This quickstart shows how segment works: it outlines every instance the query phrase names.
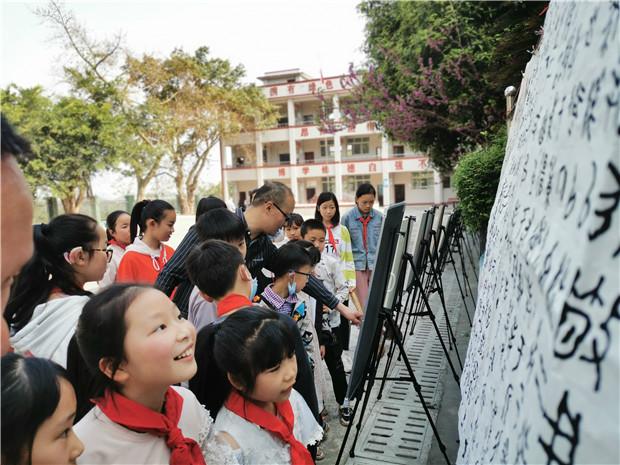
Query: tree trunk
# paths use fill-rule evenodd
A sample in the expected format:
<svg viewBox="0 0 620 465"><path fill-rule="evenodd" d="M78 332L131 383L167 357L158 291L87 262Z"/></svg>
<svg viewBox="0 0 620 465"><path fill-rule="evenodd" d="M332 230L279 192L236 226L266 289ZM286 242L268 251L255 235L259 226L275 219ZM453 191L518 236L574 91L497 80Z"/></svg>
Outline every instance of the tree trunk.
<svg viewBox="0 0 620 465"><path fill-rule="evenodd" d="M181 214L187 215L192 214L188 200L185 190L185 178L184 174L182 170L182 166L176 166L177 172L175 178L175 184L177 192L178 207Z"/></svg>
<svg viewBox="0 0 620 465"><path fill-rule="evenodd" d="M146 193L146 189L150 180L148 180L144 178L136 177L137 187L136 198L136 202L138 202L145 199Z"/></svg>
<svg viewBox="0 0 620 465"><path fill-rule="evenodd" d="M85 197L81 189L78 188L69 195L60 199L63 206L63 209L66 214L79 213L81 207Z"/></svg>

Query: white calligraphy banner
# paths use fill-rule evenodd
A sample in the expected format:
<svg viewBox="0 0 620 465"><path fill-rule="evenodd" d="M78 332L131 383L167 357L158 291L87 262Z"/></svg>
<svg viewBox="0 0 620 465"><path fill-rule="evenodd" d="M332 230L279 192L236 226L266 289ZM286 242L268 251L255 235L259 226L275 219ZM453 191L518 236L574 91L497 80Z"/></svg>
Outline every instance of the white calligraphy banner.
<svg viewBox="0 0 620 465"><path fill-rule="evenodd" d="M478 303L461 384L462 398L459 414L460 448L457 461L462 464L535 463L555 464L620 463L620 2L552 2L547 13L541 43L527 66L511 128L502 174L489 225L485 264L480 275Z"/></svg>

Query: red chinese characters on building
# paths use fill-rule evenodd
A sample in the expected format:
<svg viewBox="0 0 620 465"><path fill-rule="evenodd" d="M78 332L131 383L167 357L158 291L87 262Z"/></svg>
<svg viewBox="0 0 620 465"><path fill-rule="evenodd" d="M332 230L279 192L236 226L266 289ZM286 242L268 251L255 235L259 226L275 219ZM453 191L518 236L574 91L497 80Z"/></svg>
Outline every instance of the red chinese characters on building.
<svg viewBox="0 0 620 465"><path fill-rule="evenodd" d="M403 170L403 162L399 160L395 161L395 170Z"/></svg>
<svg viewBox="0 0 620 465"><path fill-rule="evenodd" d="M307 127L303 127L302 129L301 127L301 134L299 135L304 136L308 136L308 129Z"/></svg>
<svg viewBox="0 0 620 465"><path fill-rule="evenodd" d="M294 94L294 89L295 91L294 85L288 85L287 89L289 94Z"/></svg>
<svg viewBox="0 0 620 465"><path fill-rule="evenodd" d="M316 89L316 82L311 82L308 84L308 88L309 92L314 93L315 93Z"/></svg>
<svg viewBox="0 0 620 465"><path fill-rule="evenodd" d="M270 88L270 95L271 97L279 95L278 94L278 88L274 86Z"/></svg>
<svg viewBox="0 0 620 465"><path fill-rule="evenodd" d="M321 168L322 173L327 174L329 171L329 167L327 165L323 165Z"/></svg>
<svg viewBox="0 0 620 465"><path fill-rule="evenodd" d="M355 132L356 129L356 125L353 123L352 123L348 125L348 132L352 133Z"/></svg>
<svg viewBox="0 0 620 465"><path fill-rule="evenodd" d="M423 158L419 160L419 167L422 169L426 169L428 165L428 160L427 158Z"/></svg>
<svg viewBox="0 0 620 465"><path fill-rule="evenodd" d="M376 172L377 170L377 168L376 163L369 163L368 168L369 172Z"/></svg>
<svg viewBox="0 0 620 465"><path fill-rule="evenodd" d="M310 169L309 168L308 166L304 166L303 168L302 166L302 171L304 175L307 175L308 174Z"/></svg>
<svg viewBox="0 0 620 465"><path fill-rule="evenodd" d="M282 177L286 176L285 175L285 168L279 168L278 171L278 175Z"/></svg>
<svg viewBox="0 0 620 465"><path fill-rule="evenodd" d="M333 84L331 80L326 80L325 83L326 88L329 90L331 90L333 88Z"/></svg>
<svg viewBox="0 0 620 465"><path fill-rule="evenodd" d="M373 122L368 122L367 125L367 130L372 131L376 129L375 123Z"/></svg>
<svg viewBox="0 0 620 465"><path fill-rule="evenodd" d="M347 172L350 173L354 173L355 171L355 164L351 163L347 164Z"/></svg>

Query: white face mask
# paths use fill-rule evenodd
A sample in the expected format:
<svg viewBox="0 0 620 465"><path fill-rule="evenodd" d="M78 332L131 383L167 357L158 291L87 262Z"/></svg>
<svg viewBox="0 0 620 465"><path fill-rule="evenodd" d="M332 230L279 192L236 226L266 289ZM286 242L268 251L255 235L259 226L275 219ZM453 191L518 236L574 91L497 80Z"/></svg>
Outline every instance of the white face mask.
<svg viewBox="0 0 620 465"><path fill-rule="evenodd" d="M257 293L258 287L258 282L257 278L253 278L252 280L252 284L249 298L251 302L253 300Z"/></svg>

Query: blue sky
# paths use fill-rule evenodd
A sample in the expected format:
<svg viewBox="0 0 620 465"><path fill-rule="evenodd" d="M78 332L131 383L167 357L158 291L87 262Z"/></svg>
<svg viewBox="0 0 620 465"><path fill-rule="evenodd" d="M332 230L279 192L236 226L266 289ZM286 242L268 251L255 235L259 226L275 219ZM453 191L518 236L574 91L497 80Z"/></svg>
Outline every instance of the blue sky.
<svg viewBox="0 0 620 465"><path fill-rule="evenodd" d="M209 45L212 54L246 66L246 82L256 82L256 77L267 71L297 68L317 77L321 69L324 76L346 73L350 62L360 63L363 59L362 51L364 22L356 10L357 0L333 0L329 1L305 0L210 0L196 1L177 0L173 1L91 1L65 2L65 7L73 11L78 21L97 38L109 37L120 30L124 34L126 47L134 53L153 53L163 56L170 53L177 46L191 53L200 45ZM46 5L45 1L12 2L3 0L0 7L1 43L0 82L2 88L12 82L24 87L39 84L56 93L63 93L61 64L67 52L51 39L53 31L32 12L36 7ZM125 190L133 190L132 181L95 183L101 187L100 194L110 198L119 195ZM215 159L205 179L209 184L219 180L219 163ZM117 185L115 192L103 187L110 184Z"/></svg>

